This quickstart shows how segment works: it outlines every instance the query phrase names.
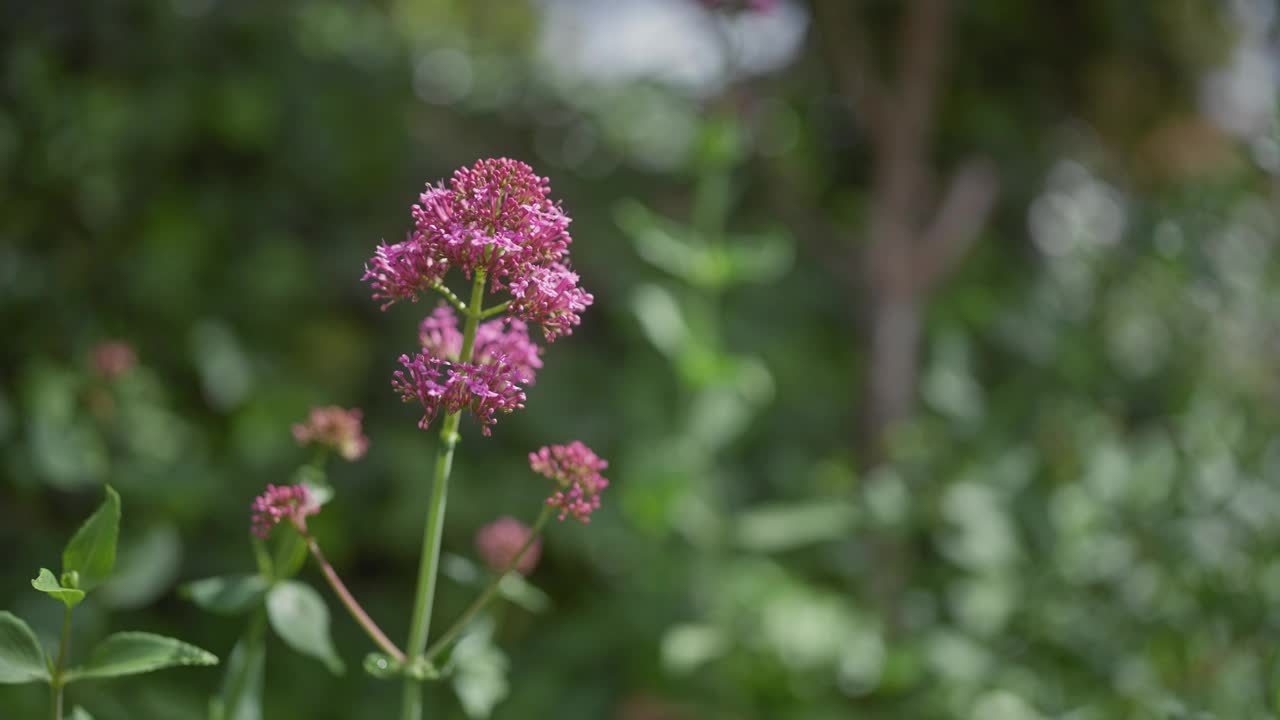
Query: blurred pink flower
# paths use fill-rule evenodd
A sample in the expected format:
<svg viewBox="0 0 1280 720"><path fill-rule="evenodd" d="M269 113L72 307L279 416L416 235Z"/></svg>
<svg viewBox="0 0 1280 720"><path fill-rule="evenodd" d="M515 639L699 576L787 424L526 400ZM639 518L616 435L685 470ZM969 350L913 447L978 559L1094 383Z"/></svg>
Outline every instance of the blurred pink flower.
<svg viewBox="0 0 1280 720"><path fill-rule="evenodd" d="M137 357L131 345L122 341L104 341L93 348L90 355L91 365L97 373L108 380L114 380L123 375L135 366L137 362Z"/></svg>
<svg viewBox="0 0 1280 720"><path fill-rule="evenodd" d="M317 444L334 449L346 460L355 461L363 457L367 450L369 441L362 431L362 412L358 409L347 410L337 406L313 407L306 422L292 425L293 436L300 445Z"/></svg>
<svg viewBox="0 0 1280 720"><path fill-rule="evenodd" d="M500 573L509 569L519 551L530 538L531 529L512 517L504 516L478 530L476 536L476 548L490 570ZM540 538L534 541L514 569L524 575L528 575L536 566L540 557L542 543Z"/></svg>

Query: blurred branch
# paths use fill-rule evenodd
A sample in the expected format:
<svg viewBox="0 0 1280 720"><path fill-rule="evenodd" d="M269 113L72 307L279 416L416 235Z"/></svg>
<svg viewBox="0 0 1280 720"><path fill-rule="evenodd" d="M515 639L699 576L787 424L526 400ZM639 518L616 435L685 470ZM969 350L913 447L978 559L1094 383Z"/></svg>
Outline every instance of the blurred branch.
<svg viewBox="0 0 1280 720"><path fill-rule="evenodd" d="M951 179L931 223L924 230L916 247L917 263L921 284L926 289L933 286L950 273L971 247L983 228L999 194L1000 184L994 164L984 158L973 158L964 163Z"/></svg>

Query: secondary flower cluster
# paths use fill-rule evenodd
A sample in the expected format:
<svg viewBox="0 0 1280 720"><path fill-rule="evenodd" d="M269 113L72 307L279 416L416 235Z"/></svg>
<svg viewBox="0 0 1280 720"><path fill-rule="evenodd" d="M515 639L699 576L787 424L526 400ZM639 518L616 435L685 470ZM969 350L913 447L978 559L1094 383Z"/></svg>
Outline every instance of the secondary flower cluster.
<svg viewBox="0 0 1280 720"><path fill-rule="evenodd" d="M508 570L522 547L528 542L532 531L522 523L510 516L504 516L479 529L476 536L476 548L488 567L495 572L504 572ZM524 575L528 575L536 566L540 556L542 540L538 539L531 544L514 569Z"/></svg>
<svg viewBox="0 0 1280 720"><path fill-rule="evenodd" d="M533 471L555 481L559 488L546 502L550 506L560 508L559 520L563 521L569 514L584 523L589 522L591 513L600 507L600 494L610 483L600 473L608 467L608 463L599 457L583 443L575 441L567 445L551 445L529 454L530 467Z"/></svg>
<svg viewBox="0 0 1280 720"><path fill-rule="evenodd" d="M312 497L307 487L303 485L288 485L282 486L268 485L265 492L252 502L252 531L258 537L264 540L268 538L273 528L282 521L287 519L301 530L306 528L305 518L319 512L319 505Z"/></svg>
<svg viewBox="0 0 1280 720"><path fill-rule="evenodd" d="M514 370L517 382L529 385L533 384L536 371L543 366L541 358L542 349L529 339L527 323L517 319L497 319L482 323L478 326L473 349L473 359L476 364L494 364L504 359ZM419 339L424 351L430 356L457 363L464 337L459 330L459 321L453 309L443 304L420 323Z"/></svg>
<svg viewBox="0 0 1280 720"><path fill-rule="evenodd" d="M441 284L449 268L458 268L468 278L483 271L491 293L506 289L512 296L510 310L517 318L541 325L548 342L568 333L580 322L579 314L593 302L593 297L579 286L579 276L570 269L568 255L570 219L550 197L548 180L535 174L527 164L504 158L480 160L469 168L457 169L448 185L428 186L411 212L416 229L401 243L380 246L367 264L364 279L371 284L374 299L384 300L383 309L400 300L416 301L420 294Z"/></svg>
<svg viewBox="0 0 1280 720"><path fill-rule="evenodd" d="M394 372L392 384L406 402L419 401L424 411L418 426L425 430L441 411L451 415L468 408L481 423L483 434L490 435L498 413L509 413L524 407L526 396L524 390L518 385L519 375L517 369L501 357L489 363L455 363L423 353L418 353L413 356L403 355L398 359L405 369Z"/></svg>
<svg viewBox="0 0 1280 720"><path fill-rule="evenodd" d="M296 440L300 445L317 444L336 450L345 460L352 461L360 459L366 453L369 441L362 431L362 412L358 409L346 410L336 406L311 408L307 422L294 424L291 429Z"/></svg>

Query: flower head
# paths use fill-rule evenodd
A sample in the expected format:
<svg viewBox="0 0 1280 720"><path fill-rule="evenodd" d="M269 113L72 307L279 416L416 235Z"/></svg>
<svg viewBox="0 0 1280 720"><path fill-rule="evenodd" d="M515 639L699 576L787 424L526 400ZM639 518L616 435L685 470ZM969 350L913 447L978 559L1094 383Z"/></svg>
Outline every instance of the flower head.
<svg viewBox="0 0 1280 720"><path fill-rule="evenodd" d="M490 435L498 413L509 413L524 407L526 396L519 384L520 377L516 368L501 358L486 364L454 362L418 352L415 356L401 355L400 362L405 369L394 372L392 384L406 402L418 401L425 412L419 422L419 428L426 430L440 411L451 414L468 408L482 424L484 435Z"/></svg>
<svg viewBox="0 0 1280 720"><path fill-rule="evenodd" d="M384 243L378 247L374 256L366 265L363 280L370 282L375 300L386 300L381 307L384 311L396 301L405 300L416 302L418 295L440 281L447 270L447 265L443 259L431 256L416 236L412 236L403 242L390 245Z"/></svg>
<svg viewBox="0 0 1280 720"><path fill-rule="evenodd" d="M582 442L575 441L567 445L551 445L529 454L530 467L533 471L555 481L559 489L547 500L547 504L561 509L559 519L563 521L569 514L585 523L589 521L591 513L600 508L600 494L610 483L600 473L609 465Z"/></svg>
<svg viewBox="0 0 1280 720"><path fill-rule="evenodd" d="M495 572L504 572L508 570L522 547L528 542L532 531L521 522L508 516L503 516L478 530L475 541L477 549L487 566ZM540 556L541 546L541 539L537 539L531 544L514 569L524 575L528 575L536 566Z"/></svg>
<svg viewBox="0 0 1280 720"><path fill-rule="evenodd" d="M504 361L513 368L518 382L528 385L533 384L536 371L543 366L541 358L542 350L529 337L527 324L521 320L511 319L497 319L481 323L478 327L473 350L473 362L482 365L496 364ZM442 304L420 324L419 338L424 351L433 357L456 362L461 351L463 337L458 328L458 319L453 310Z"/></svg>
<svg viewBox="0 0 1280 720"><path fill-rule="evenodd" d="M266 539L277 524L286 519L300 530L306 530L305 518L318 512L319 506L305 485L288 485L284 486L268 485L266 491L252 502L252 529L254 534L261 539Z"/></svg>
<svg viewBox="0 0 1280 720"><path fill-rule="evenodd" d="M547 340L569 333L578 322L577 314L592 302L592 296L577 286L578 276L568 270L569 219L558 203L551 200L548 179L535 174L530 166L512 159L485 159L456 171L447 185L428 186L410 212L416 229L403 243L381 246L367 264L364 279L372 285L374 299L384 300L383 309L400 300L416 300L418 295L441 282L448 268L458 268L467 278L482 270L492 292L507 289L513 294L512 314L523 321L543 323Z"/></svg>
<svg viewBox="0 0 1280 720"><path fill-rule="evenodd" d="M353 461L360 459L366 453L369 441L362 431L362 412L358 409L346 410L338 406L313 407L306 422L294 424L292 430L295 439L300 445L317 444L331 448L336 451L346 460Z"/></svg>
<svg viewBox="0 0 1280 720"><path fill-rule="evenodd" d="M97 344L92 350L90 356L91 365L96 372L107 380L113 380L119 378L135 366L137 361L136 355L133 349L128 343L121 341L108 341Z"/></svg>

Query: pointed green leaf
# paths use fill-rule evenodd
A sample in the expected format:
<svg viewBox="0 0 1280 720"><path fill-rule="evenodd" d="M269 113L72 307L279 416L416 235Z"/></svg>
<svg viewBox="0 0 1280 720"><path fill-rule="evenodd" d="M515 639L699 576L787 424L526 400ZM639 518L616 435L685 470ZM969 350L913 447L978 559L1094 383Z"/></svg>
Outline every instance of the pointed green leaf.
<svg viewBox="0 0 1280 720"><path fill-rule="evenodd" d="M79 576L78 589L88 591L108 577L114 567L120 517L120 497L112 487L106 486L106 500L79 529L69 542L63 554L63 574L74 572Z"/></svg>
<svg viewBox="0 0 1280 720"><path fill-rule="evenodd" d="M217 657L202 649L172 638L143 632L123 632L110 635L94 649L88 663L68 672L68 681L139 674L176 666L209 666L218 664Z"/></svg>
<svg viewBox="0 0 1280 720"><path fill-rule="evenodd" d="M509 693L507 674L509 663L504 653L492 643L495 623L491 616L484 615L470 625L466 633L454 648L452 657L449 662L452 667L451 682L466 715L474 720L484 720L490 717L494 709Z"/></svg>
<svg viewBox="0 0 1280 720"><path fill-rule="evenodd" d="M267 589L267 581L259 575L239 575L207 578L189 583L182 588L182 594L203 609L220 614L238 614L251 610L260 605Z"/></svg>
<svg viewBox="0 0 1280 720"><path fill-rule="evenodd" d="M23 621L9 612L0 612L0 684L14 684L30 682L48 682L50 678L43 650L29 626Z"/></svg>
<svg viewBox="0 0 1280 720"><path fill-rule="evenodd" d="M83 600L85 595L84 591L78 589L64 588L59 584L58 580L50 570L42 568L37 578L31 581L33 587L37 590L45 593L64 603L68 609L72 608Z"/></svg>
<svg viewBox="0 0 1280 720"><path fill-rule="evenodd" d="M337 654L330 635L330 621L329 612L323 600L315 590L301 582L289 580L279 583L270 590L267 596L267 610L271 625L277 634L295 650L318 659L325 663L333 674L341 674L345 668Z"/></svg>

